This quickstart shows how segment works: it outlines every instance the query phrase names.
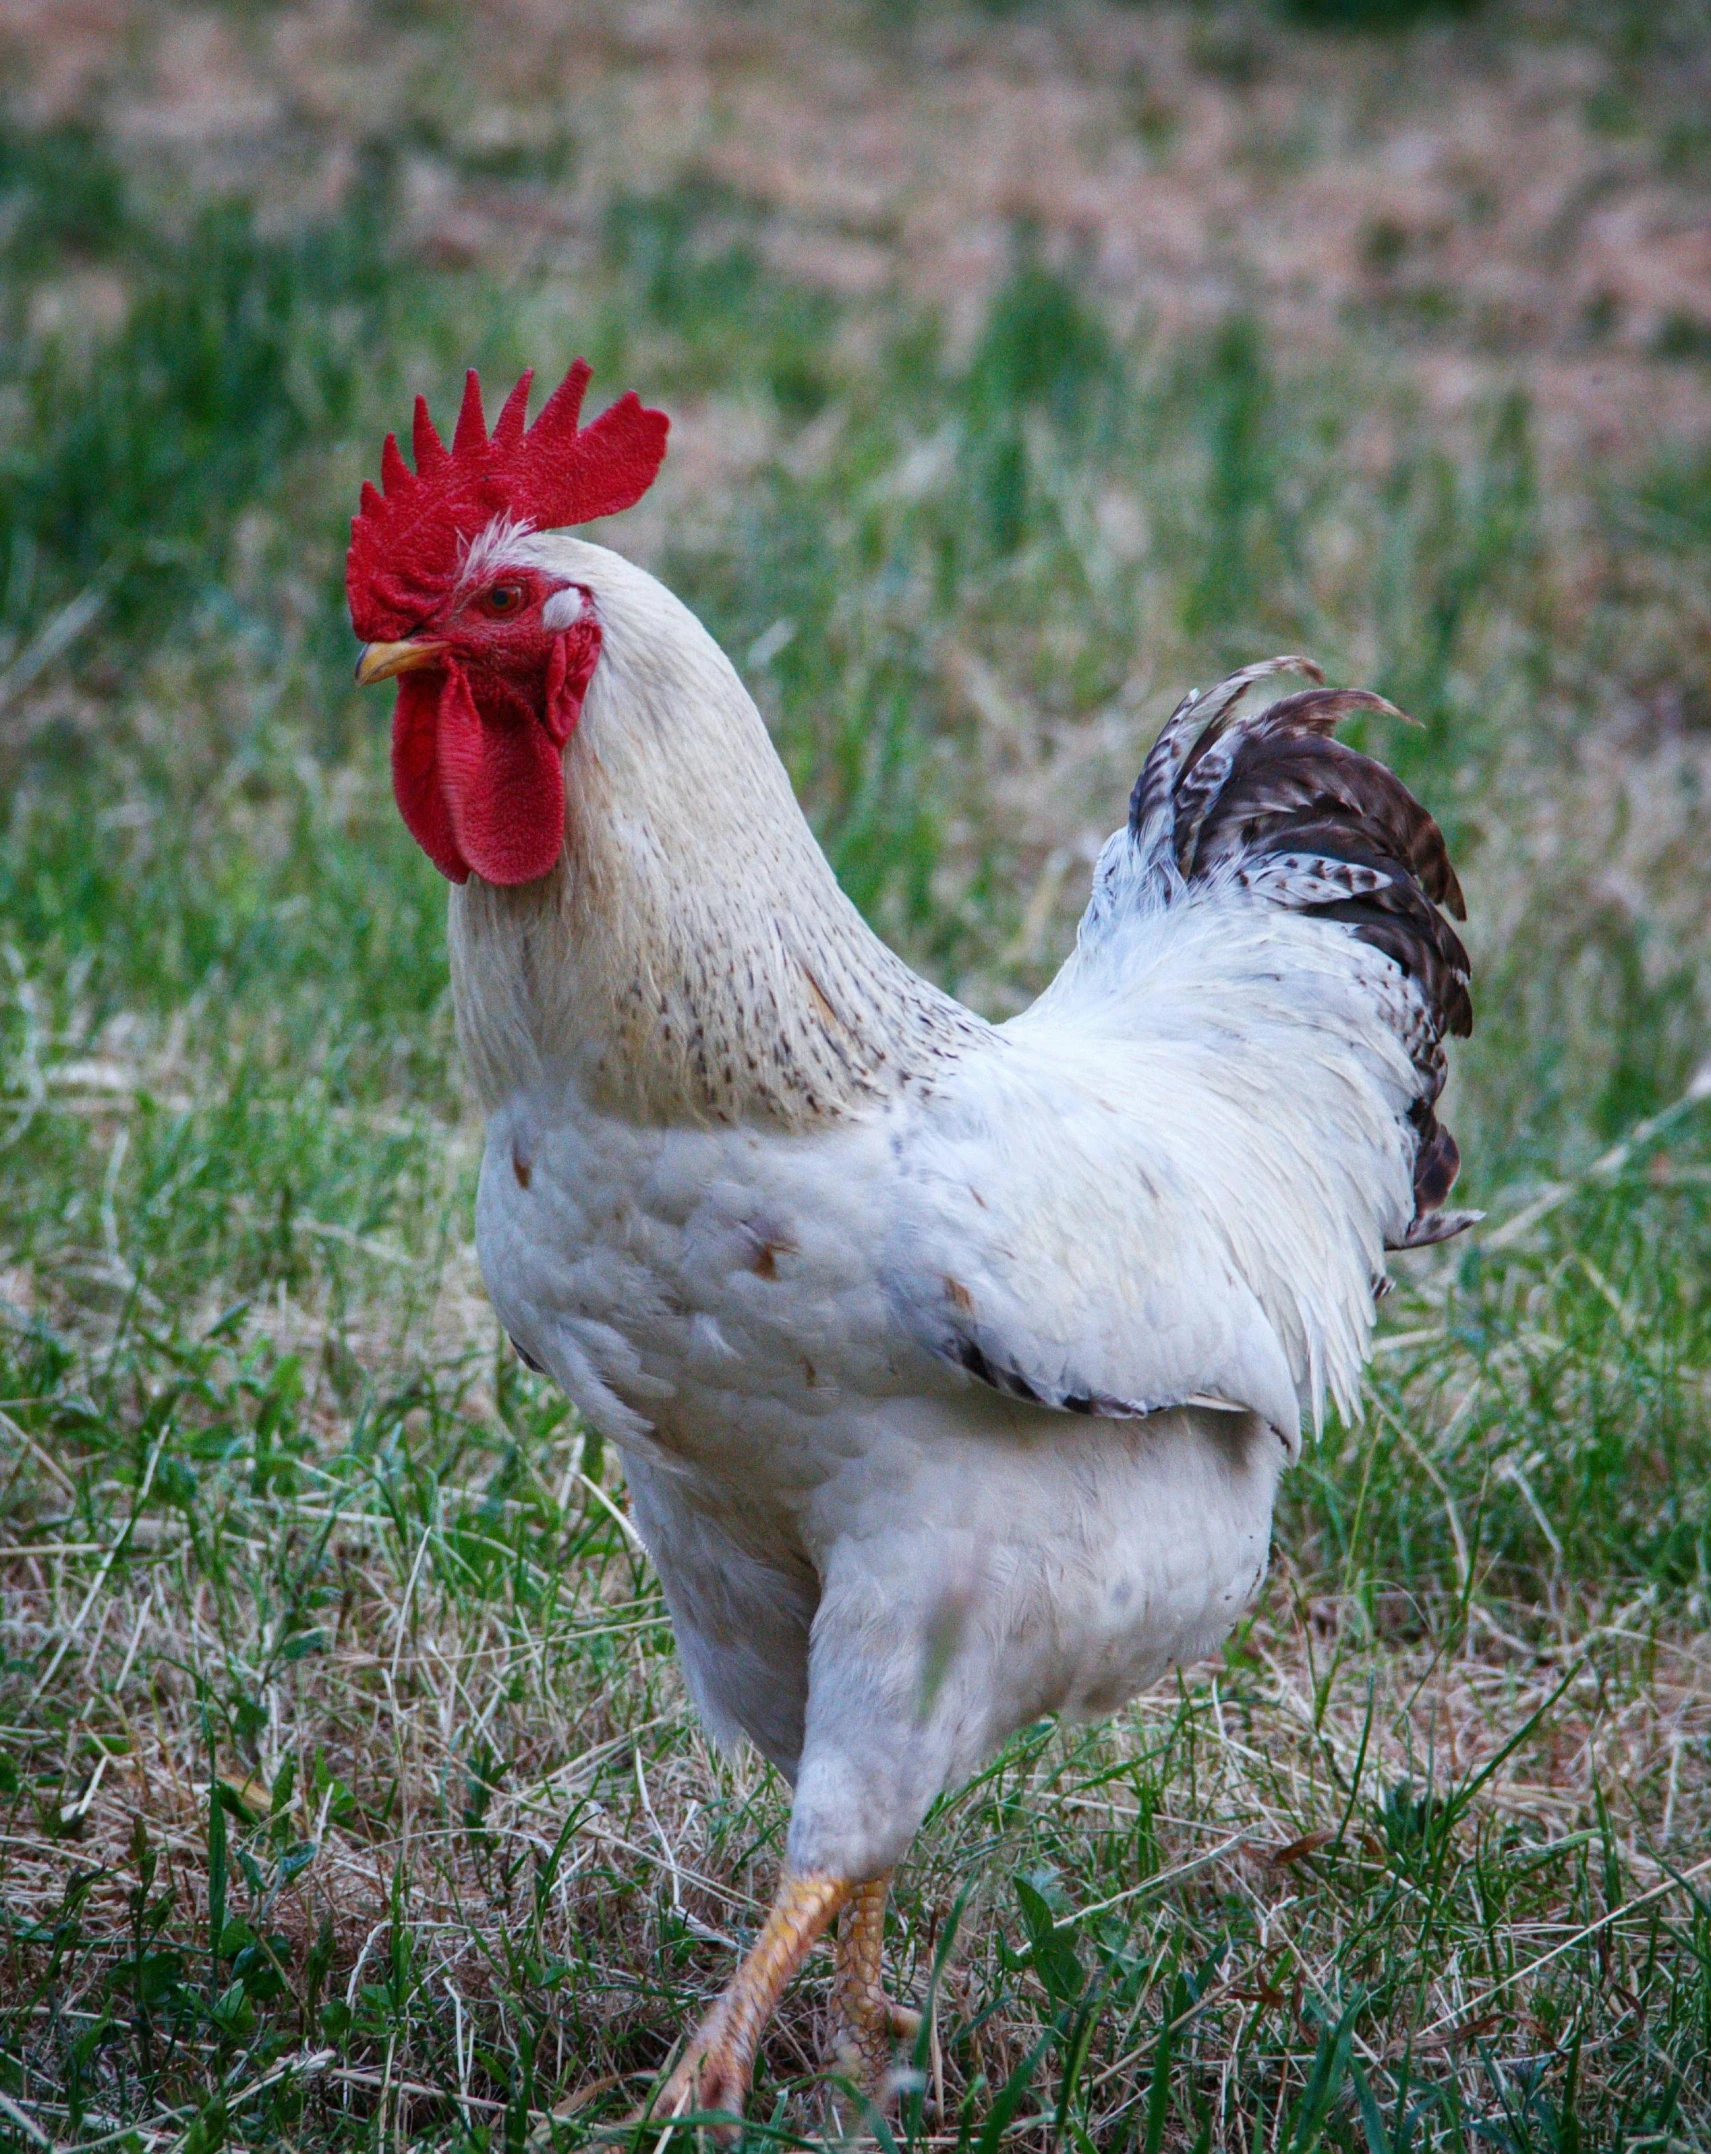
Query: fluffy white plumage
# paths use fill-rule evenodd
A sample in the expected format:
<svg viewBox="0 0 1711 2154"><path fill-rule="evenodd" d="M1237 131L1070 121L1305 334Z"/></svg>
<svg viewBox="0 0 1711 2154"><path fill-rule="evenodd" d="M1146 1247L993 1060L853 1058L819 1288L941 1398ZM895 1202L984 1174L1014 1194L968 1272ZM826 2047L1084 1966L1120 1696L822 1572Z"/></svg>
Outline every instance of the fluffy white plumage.
<svg viewBox="0 0 1711 2154"><path fill-rule="evenodd" d="M789 1855L798 1872L869 1879L895 1863L934 1796L1032 1717L1109 1711L1167 1666L1213 1649L1263 1576L1277 1476L1328 1397L1352 1411L1385 1247L1432 1236L1418 1165L1430 1144L1444 1010L1407 953L1425 901L1390 847L1251 843L1232 827L1200 862L1243 749L1233 690L1185 709L1149 760L1130 825L1105 847L1075 952L1033 1009L993 1028L919 980L859 921L820 856L746 691L709 636L656 582L606 550L550 534L507 541L512 556L580 587L600 615L604 654L565 757L570 819L561 870L541 885L453 891L454 984L465 1053L490 1116L477 1219L482 1269L507 1330L624 1455L637 1523L659 1568L694 1697L721 1737L744 1732L796 1782ZM1387 775L1353 757L1337 784L1388 788L1372 812L1419 849L1437 832Z"/></svg>

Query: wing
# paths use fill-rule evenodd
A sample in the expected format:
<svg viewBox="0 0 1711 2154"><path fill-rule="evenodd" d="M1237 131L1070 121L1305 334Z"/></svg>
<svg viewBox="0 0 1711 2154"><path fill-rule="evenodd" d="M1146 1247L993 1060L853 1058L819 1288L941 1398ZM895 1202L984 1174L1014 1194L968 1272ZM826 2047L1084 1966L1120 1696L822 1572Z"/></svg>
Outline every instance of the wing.
<svg viewBox="0 0 1711 2154"><path fill-rule="evenodd" d="M896 1143L907 1203L887 1257L886 1286L916 1341L978 1383L1061 1410L1125 1416L1195 1399L1258 1411L1292 1444L1329 1395L1354 1412L1386 1248L1439 1238L1468 1219L1438 1212L1457 1154L1430 1112L1443 1079L1443 1033L1466 1028L1466 958L1434 902L1455 893L1436 828L1389 773L1324 738L1336 716L1368 699L1295 697L1243 723L1229 713L1255 668L1167 726L1137 787L1130 825L1106 847L1076 951L1048 992L922 1096Z"/></svg>

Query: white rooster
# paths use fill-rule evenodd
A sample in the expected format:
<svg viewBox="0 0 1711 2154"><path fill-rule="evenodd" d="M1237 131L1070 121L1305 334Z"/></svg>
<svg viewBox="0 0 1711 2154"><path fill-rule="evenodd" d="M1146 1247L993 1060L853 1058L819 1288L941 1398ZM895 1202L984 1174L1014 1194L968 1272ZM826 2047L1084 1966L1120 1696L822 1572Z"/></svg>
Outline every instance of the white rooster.
<svg viewBox="0 0 1711 2154"><path fill-rule="evenodd" d="M866 926L821 855L751 697L711 636L650 574L560 528L628 506L654 478L667 422L629 396L582 429L580 361L529 428L525 375L489 437L473 373L449 452L418 402L413 473L390 436L354 527L347 582L364 683L397 675L394 788L409 828L451 882L450 950L460 1043L487 1118L477 1235L486 1285L514 1342L622 1453L636 1524L659 1570L690 1690L716 1737L746 1735L794 1786L786 1869L757 1941L658 2095L654 2114L742 2110L761 2028L814 1941L839 1915L831 2056L878 2093L907 2014L886 1999L879 1962L888 1879L935 1797L1041 1714L1109 1714L1164 1669L1215 1649L1263 1577L1277 1480L1328 1398L1353 1413L1387 1249L1438 1240L1472 1217L1442 1212L1458 1155L1434 1117L1446 1035L1470 1029L1466 953L1439 908L1463 909L1437 826L1389 772L1330 737L1339 719L1380 699L1314 687L1242 716L1244 691L1280 670L1321 678L1303 659L1274 659L1182 701L1147 757L1125 824L1104 847L1074 953L1033 1008L994 1027L915 974Z"/></svg>

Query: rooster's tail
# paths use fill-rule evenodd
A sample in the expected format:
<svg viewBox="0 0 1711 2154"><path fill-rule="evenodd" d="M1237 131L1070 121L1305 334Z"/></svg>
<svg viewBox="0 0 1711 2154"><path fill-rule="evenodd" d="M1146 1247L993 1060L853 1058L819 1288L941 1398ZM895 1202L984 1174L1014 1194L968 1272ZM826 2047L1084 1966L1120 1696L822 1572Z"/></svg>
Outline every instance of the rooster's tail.
<svg viewBox="0 0 1711 2154"><path fill-rule="evenodd" d="M1414 1247L1445 1239L1480 1216L1442 1210L1459 1168L1459 1149L1434 1112L1446 1075L1444 1038L1472 1031L1468 955L1444 912L1466 918L1462 895L1438 825L1391 771L1333 738L1338 722L1358 711L1396 712L1371 692L1327 690L1312 662L1287 656L1243 668L1210 690L1188 695L1167 721L1145 762L1131 799L1127 846L1107 857L1125 887L1095 890L1095 913L1119 903L1167 906L1208 883L1237 888L1265 903L1330 922L1386 954L1411 984L1402 1039L1421 1082L1410 1116L1417 1134L1414 1174L1415 1216L1396 1246ZM1249 687L1282 670L1307 675L1316 685L1249 714L1237 714Z"/></svg>

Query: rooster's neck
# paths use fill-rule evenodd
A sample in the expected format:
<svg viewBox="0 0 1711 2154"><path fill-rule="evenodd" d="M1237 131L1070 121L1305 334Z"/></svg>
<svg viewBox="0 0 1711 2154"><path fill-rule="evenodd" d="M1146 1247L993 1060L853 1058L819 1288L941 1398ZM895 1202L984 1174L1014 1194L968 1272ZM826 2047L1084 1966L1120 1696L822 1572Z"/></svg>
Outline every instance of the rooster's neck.
<svg viewBox="0 0 1711 2154"><path fill-rule="evenodd" d="M473 879L452 896L452 966L460 1041L476 1091L489 1112L519 1090L566 1083L594 1109L659 1123L760 1122L797 1130L862 1111L984 1034L982 1022L918 976L872 933L840 888L807 825L757 711L718 648L700 630L662 666L651 643L612 635L564 763L569 810L564 854L553 874L534 884L502 890Z"/></svg>

